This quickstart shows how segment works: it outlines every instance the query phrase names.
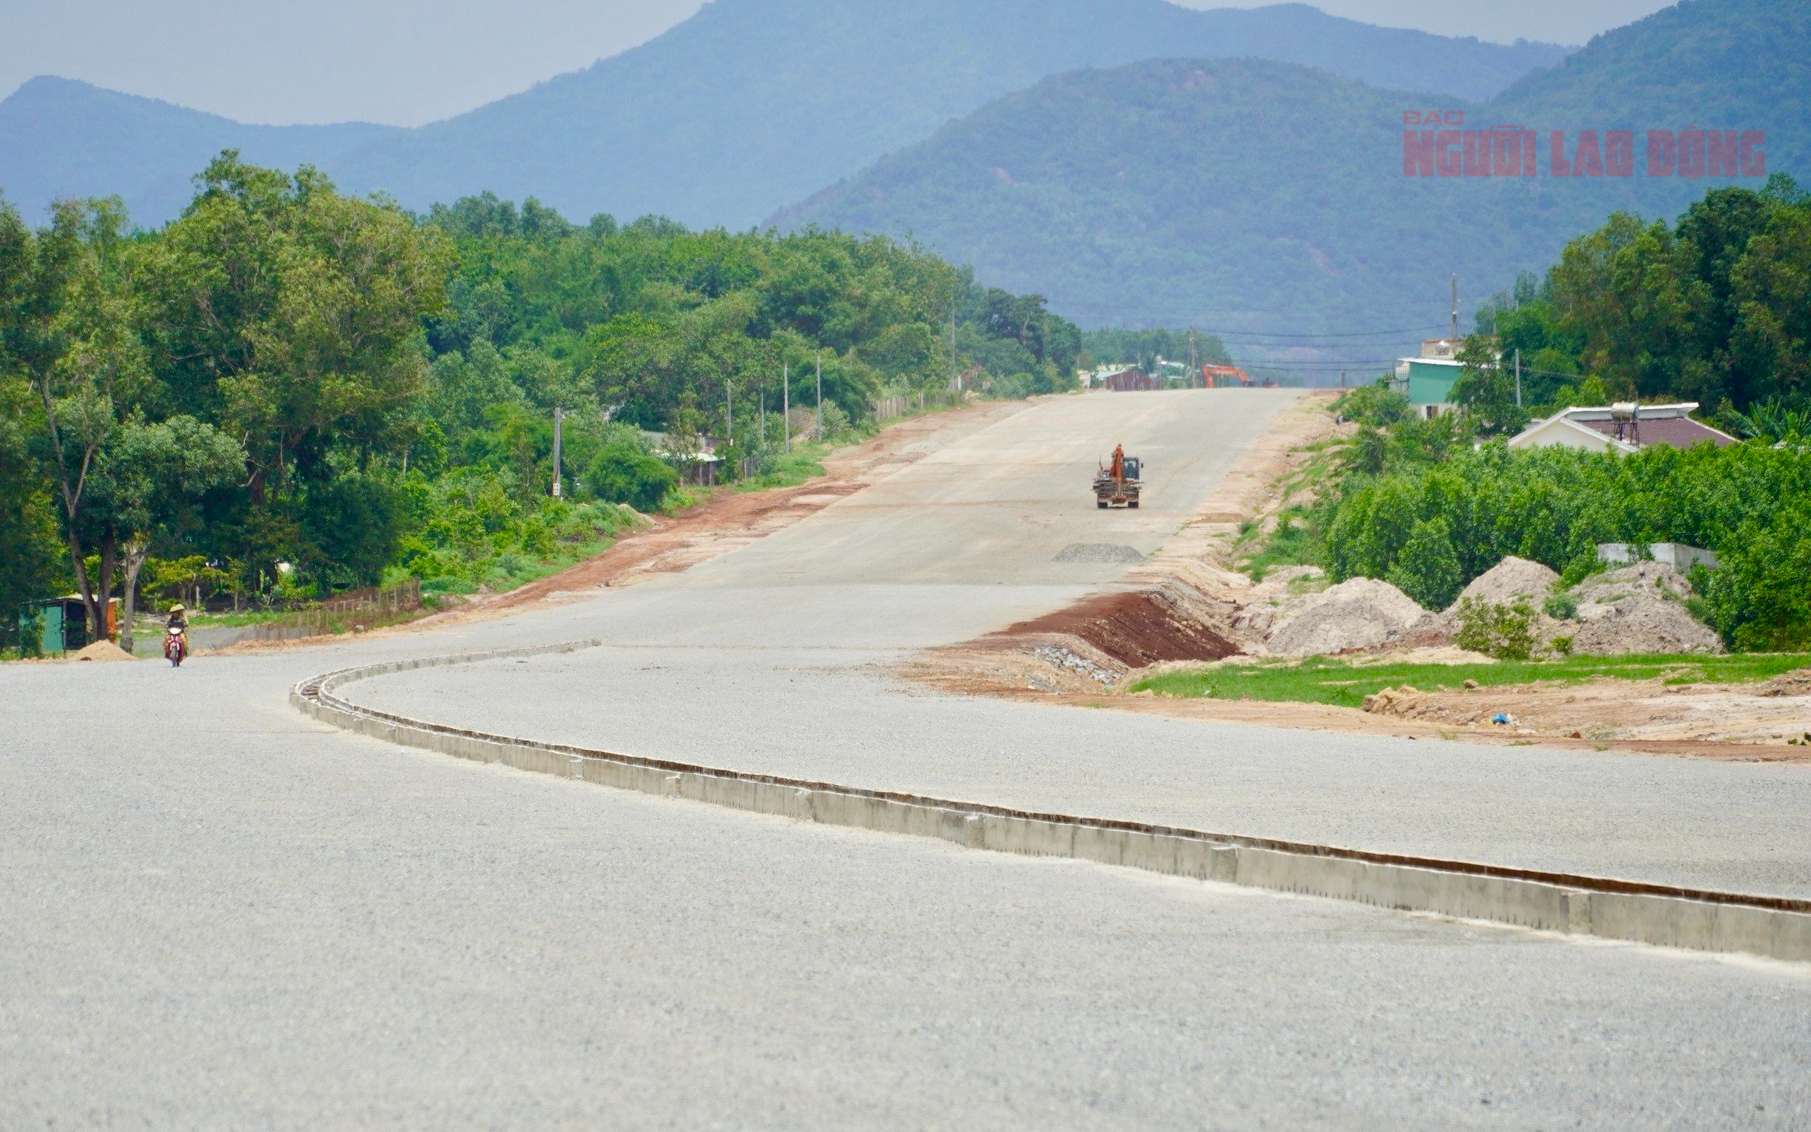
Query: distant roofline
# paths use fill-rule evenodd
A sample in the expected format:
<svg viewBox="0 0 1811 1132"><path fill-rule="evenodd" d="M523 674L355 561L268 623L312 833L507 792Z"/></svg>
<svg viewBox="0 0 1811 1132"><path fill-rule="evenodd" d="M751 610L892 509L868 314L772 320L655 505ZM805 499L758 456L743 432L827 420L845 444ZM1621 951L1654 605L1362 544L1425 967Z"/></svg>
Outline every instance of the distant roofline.
<svg viewBox="0 0 1811 1132"><path fill-rule="evenodd" d="M1638 406L1641 419L1689 419L1691 414L1701 406L1696 401L1664 404L1642 404ZM1559 411L1555 416L1578 420L1614 420L1615 406L1573 406Z"/></svg>

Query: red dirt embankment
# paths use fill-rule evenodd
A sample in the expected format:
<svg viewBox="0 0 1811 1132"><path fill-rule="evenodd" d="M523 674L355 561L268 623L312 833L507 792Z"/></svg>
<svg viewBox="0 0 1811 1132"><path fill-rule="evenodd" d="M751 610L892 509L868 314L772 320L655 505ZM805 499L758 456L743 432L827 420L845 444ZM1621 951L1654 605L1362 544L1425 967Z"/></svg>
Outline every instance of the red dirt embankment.
<svg viewBox="0 0 1811 1132"><path fill-rule="evenodd" d="M1178 602L1160 589L1130 592L1100 594L1044 616L1016 624L982 639L995 644L1008 644L1028 638L1066 635L1081 639L1127 668L1138 668L1165 661L1216 660L1240 653L1239 646L1181 610Z"/></svg>

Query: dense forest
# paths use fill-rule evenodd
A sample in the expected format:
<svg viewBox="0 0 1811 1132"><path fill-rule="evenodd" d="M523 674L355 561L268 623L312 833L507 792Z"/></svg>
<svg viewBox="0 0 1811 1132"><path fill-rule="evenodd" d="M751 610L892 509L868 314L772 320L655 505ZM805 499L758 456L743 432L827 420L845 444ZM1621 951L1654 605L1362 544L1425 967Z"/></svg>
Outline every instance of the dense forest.
<svg viewBox="0 0 1811 1132"><path fill-rule="evenodd" d="M185 579L256 604L418 576L429 592L508 584L535 566L593 548L647 512L684 497L679 476L709 436L728 478L774 472L785 435L812 436L821 366L824 434L859 435L877 397L947 390L954 377L1003 396L1073 388L1080 330L1045 310L1042 299L979 288L968 274L907 243L834 234L694 232L657 217L620 225L605 215L578 226L530 199L519 207L486 194L414 216L386 201L350 198L311 168L291 175L246 164L229 151L208 165L183 216L157 231L135 230L118 201L62 201L41 230L0 202L0 610L0 632L12 636L20 603L75 588L98 627L107 595ZM551 498L554 410L563 411L564 498ZM794 419L779 420L787 373Z"/></svg>
<svg viewBox="0 0 1811 1132"><path fill-rule="evenodd" d="M1428 421L1412 418L1405 398L1385 383L1348 394L1340 410L1359 423L1313 505L1291 511L1261 561L1307 560L1325 565L1334 578L1386 578L1432 609L1447 606L1465 584L1510 554L1546 563L1571 584L1598 569L1597 543L1681 542L1714 550L1721 564L1698 578L1701 614L1734 648L1779 649L1811 647L1811 200L1788 178L1776 177L1765 191L1714 189L1671 225L1621 214L1570 244L1544 278L1526 277L1512 293L1494 297L1462 352L1468 369L1454 391L1464 410ZM1693 399L1742 442L1718 450L1707 443L1684 451L1656 444L1626 457L1560 448L1510 450L1495 439L1567 404ZM1519 406L1511 360L1519 350L1523 363Z"/></svg>

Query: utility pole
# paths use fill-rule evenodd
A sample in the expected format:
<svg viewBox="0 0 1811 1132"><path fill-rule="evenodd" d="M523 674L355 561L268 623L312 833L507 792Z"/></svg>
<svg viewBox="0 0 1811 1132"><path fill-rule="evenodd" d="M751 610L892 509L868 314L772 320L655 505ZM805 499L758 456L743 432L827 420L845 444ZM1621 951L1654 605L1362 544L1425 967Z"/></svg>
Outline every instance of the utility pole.
<svg viewBox="0 0 1811 1132"><path fill-rule="evenodd" d="M816 438L821 445L824 441L823 431L821 351L816 359Z"/></svg>
<svg viewBox="0 0 1811 1132"><path fill-rule="evenodd" d="M1455 273L1451 278L1451 339L1456 345L1458 338L1458 321L1459 315L1457 277Z"/></svg>
<svg viewBox="0 0 1811 1132"><path fill-rule="evenodd" d="M784 450L787 454L791 452L789 404L789 363L783 363L783 396L782 411Z"/></svg>
<svg viewBox="0 0 1811 1132"><path fill-rule="evenodd" d="M759 407L759 419L760 443L764 448L766 435L765 428L765 392L764 389L760 392Z"/></svg>
<svg viewBox="0 0 1811 1132"><path fill-rule="evenodd" d="M725 385L726 391L726 443L734 445L733 420L733 384L726 379Z"/></svg>
<svg viewBox="0 0 1811 1132"><path fill-rule="evenodd" d="M1189 388L1193 389L1201 376L1198 361L1195 327L1191 326L1189 330L1189 347L1190 371Z"/></svg>
<svg viewBox="0 0 1811 1132"><path fill-rule="evenodd" d="M959 391L959 380L957 357L956 334L957 321L956 298L953 291L952 298L950 329L951 363L951 374L950 391L954 393Z"/></svg>
<svg viewBox="0 0 1811 1132"><path fill-rule="evenodd" d="M1515 393L1517 408L1522 407L1522 393L1520 351L1518 346L1515 351Z"/></svg>
<svg viewBox="0 0 1811 1132"><path fill-rule="evenodd" d="M563 410L557 405L554 410L553 464L552 497L556 499L562 498L562 480L561 471Z"/></svg>

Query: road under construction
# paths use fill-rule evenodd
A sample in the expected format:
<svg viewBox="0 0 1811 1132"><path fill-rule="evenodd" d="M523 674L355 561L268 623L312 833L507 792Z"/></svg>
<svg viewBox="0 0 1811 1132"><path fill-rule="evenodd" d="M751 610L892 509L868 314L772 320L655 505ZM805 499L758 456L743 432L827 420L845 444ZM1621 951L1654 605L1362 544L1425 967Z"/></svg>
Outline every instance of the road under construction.
<svg viewBox="0 0 1811 1132"><path fill-rule="evenodd" d="M401 671L352 684L342 694L375 712L629 755L1006 807L1801 899L1811 895L1805 824L1811 781L1802 768L1288 731L937 694L893 675L916 650L970 639L1115 588L1132 561L1168 541L1294 392L1232 389L1059 397L929 434L888 472L797 523L639 584L551 593L508 616L167 665L14 665L0 671L0 766L0 1124L659 1124L797 1128L975 1123L1006 1127L1602 1125L1795 1126L1811 1120L1811 964L1617 942L1058 859L973 851L941 841L799 822L480 764L344 730L295 710L290 692L321 672L589 640L590 648ZM1114 442L1145 459L1141 509L1098 511L1079 485ZM1101 544L1126 548L1126 557L1066 553Z"/></svg>

